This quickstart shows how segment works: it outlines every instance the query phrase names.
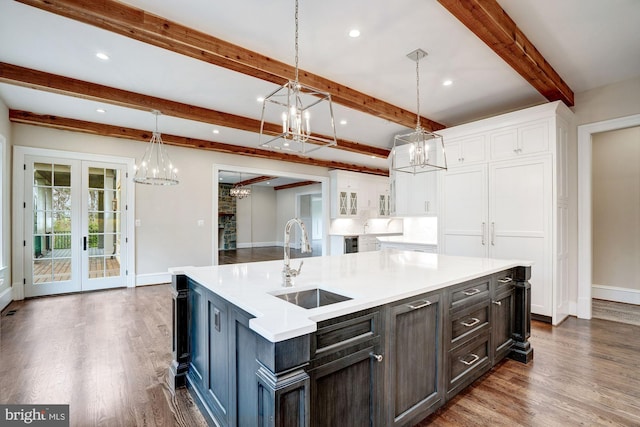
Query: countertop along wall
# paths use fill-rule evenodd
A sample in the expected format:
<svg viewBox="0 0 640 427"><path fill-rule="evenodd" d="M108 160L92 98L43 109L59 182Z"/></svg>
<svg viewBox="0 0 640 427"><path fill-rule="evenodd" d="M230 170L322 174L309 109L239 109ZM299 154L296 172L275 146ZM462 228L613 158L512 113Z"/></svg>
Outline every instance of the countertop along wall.
<svg viewBox="0 0 640 427"><path fill-rule="evenodd" d="M179 169L179 185L170 187L158 186L135 185L135 218L140 219L141 225L135 229L136 237L136 271L138 284L157 283L158 278L169 280L168 268L183 265L203 266L213 264L212 224L213 168L214 164L232 165L245 168L265 169L307 175L328 176L328 169L317 167L173 146L168 146L169 155ZM13 123L13 145L139 158L144 151L146 143ZM197 226L199 219L204 221L203 227Z"/></svg>

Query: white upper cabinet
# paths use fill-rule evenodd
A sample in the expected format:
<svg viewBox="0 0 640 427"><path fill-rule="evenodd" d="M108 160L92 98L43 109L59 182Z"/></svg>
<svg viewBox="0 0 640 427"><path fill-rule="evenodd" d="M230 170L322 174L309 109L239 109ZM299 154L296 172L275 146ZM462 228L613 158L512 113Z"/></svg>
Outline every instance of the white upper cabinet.
<svg viewBox="0 0 640 427"><path fill-rule="evenodd" d="M491 160L511 158L523 155L535 154L549 151L549 119L536 122L519 125L497 130L489 133L490 143Z"/></svg>
<svg viewBox="0 0 640 427"><path fill-rule="evenodd" d="M476 136L461 138L450 140L445 140L445 150L448 166L453 167L472 164L486 161L486 139L485 135L476 135Z"/></svg>
<svg viewBox="0 0 640 427"><path fill-rule="evenodd" d="M380 216L387 216L389 213L388 205L389 191L389 179L385 177L336 170L330 171L331 205L331 218L350 218L359 217L374 218ZM381 211L381 197L384 197L387 208Z"/></svg>

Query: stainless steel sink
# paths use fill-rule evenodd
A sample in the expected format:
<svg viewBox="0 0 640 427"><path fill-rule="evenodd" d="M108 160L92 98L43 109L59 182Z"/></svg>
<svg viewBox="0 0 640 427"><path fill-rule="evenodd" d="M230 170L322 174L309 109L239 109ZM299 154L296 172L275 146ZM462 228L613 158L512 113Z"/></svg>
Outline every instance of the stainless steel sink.
<svg viewBox="0 0 640 427"><path fill-rule="evenodd" d="M306 309L310 309L328 305L344 301L351 300L352 298L321 289L318 288L314 289L290 292L282 294L273 295L288 302L297 305Z"/></svg>

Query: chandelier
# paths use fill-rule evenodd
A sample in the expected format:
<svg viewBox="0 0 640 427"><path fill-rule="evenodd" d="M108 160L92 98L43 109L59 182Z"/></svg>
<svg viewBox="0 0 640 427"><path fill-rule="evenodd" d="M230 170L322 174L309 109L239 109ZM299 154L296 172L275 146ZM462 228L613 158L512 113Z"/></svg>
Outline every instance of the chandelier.
<svg viewBox="0 0 640 427"><path fill-rule="evenodd" d="M264 98L262 110L260 133L260 146L276 151L292 152L305 155L320 148L337 145L333 112L330 94L299 83L298 27L298 0L295 0L295 77L279 88ZM331 130L330 137L311 132L311 121L318 118L326 120ZM277 134L271 131L266 134L265 123L268 119L279 122L282 126L281 131ZM268 121L266 127L270 127Z"/></svg>
<svg viewBox="0 0 640 427"><path fill-rule="evenodd" d="M251 188L249 187L239 186L235 186L230 189L230 195L239 199L242 199L251 195Z"/></svg>
<svg viewBox="0 0 640 427"><path fill-rule="evenodd" d="M423 49L418 49L406 55L416 62L417 112L417 121L415 130L410 133L397 135L394 139L394 143L391 155L391 169L395 171L415 174L420 173L447 169L447 165L444 147L443 136L423 129L420 123L420 98L419 61L428 55Z"/></svg>
<svg viewBox="0 0 640 427"><path fill-rule="evenodd" d="M238 199L242 199L247 197L251 195L251 188L244 184L248 181L243 181L242 177L242 173L240 171L240 179L229 191L230 196Z"/></svg>
<svg viewBox="0 0 640 427"><path fill-rule="evenodd" d="M162 140L161 135L158 131L158 117L161 113L157 110L151 111L155 116L155 130L142 158L139 164L134 165L135 174L133 182L151 185L174 185L178 184L177 175L178 169L174 167L167 153Z"/></svg>

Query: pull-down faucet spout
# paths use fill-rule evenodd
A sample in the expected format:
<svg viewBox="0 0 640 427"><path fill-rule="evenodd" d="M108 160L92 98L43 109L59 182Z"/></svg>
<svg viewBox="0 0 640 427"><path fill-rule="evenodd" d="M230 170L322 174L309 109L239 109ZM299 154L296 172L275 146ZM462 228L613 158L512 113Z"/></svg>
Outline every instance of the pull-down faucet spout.
<svg viewBox="0 0 640 427"><path fill-rule="evenodd" d="M311 252L311 247L304 223L299 218L293 218L286 223L284 231L284 265L282 273L283 279L282 287L293 287L292 278L299 275L303 264L302 260L297 270L290 267L290 239L291 229L294 223L298 225L302 232L302 244L301 253L307 253Z"/></svg>

